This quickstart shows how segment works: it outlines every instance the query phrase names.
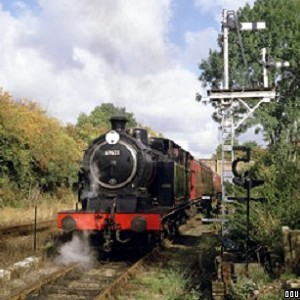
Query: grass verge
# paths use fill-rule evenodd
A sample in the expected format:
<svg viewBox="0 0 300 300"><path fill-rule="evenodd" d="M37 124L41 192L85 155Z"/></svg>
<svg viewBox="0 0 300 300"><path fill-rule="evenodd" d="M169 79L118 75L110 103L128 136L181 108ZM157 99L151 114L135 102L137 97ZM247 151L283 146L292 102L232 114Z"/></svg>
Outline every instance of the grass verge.
<svg viewBox="0 0 300 300"><path fill-rule="evenodd" d="M47 194L37 194L33 197L24 198L20 205L16 207L7 206L7 207L0 208L0 227L16 225L26 223L33 222L35 217L35 205L37 208L37 220L44 220L56 218L56 213L62 210L74 208L77 200L76 195L68 190L64 190L57 194L51 196Z"/></svg>

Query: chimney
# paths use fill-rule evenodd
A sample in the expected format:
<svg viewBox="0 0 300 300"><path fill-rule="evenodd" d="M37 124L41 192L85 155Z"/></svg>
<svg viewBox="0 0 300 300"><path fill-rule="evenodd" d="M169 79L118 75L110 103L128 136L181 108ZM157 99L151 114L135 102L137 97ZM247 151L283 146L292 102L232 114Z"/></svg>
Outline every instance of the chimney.
<svg viewBox="0 0 300 300"><path fill-rule="evenodd" d="M129 120L125 117L120 116L110 117L111 127L111 129L116 131L119 132L124 132L125 130L126 124L128 121Z"/></svg>

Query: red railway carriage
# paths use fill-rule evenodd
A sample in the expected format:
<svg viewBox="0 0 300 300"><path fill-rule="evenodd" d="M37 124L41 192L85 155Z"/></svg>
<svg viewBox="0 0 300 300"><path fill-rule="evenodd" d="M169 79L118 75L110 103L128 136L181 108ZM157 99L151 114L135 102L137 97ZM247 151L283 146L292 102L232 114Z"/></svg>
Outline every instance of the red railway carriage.
<svg viewBox="0 0 300 300"><path fill-rule="evenodd" d="M113 245L130 241L133 237L146 235L148 241L152 239L156 241L162 237L162 235L176 232L179 225L183 223L191 214L191 207L199 205L205 196L211 199L214 195L214 182L217 186L218 179L214 173L203 163L194 159L189 153L171 140L163 138L148 139L147 131L141 128L125 129L126 119L121 117L111 118L112 127L110 131L94 140L89 146L84 155L81 169L79 173L79 184L78 199L81 204L81 209L59 212L58 217L58 227L68 231L76 231L86 230L93 231L101 236L104 251L110 251Z"/></svg>
<svg viewBox="0 0 300 300"><path fill-rule="evenodd" d="M221 179L218 174L211 170L211 168L202 162L197 160L192 159L190 163L190 197L191 201L196 201L196 204L200 211L205 213L207 218L211 217L213 209L213 201L219 199L221 194ZM219 210L220 202L219 204L217 200L215 212Z"/></svg>
<svg viewBox="0 0 300 300"><path fill-rule="evenodd" d="M216 197L219 197L219 195L222 191L221 177L215 172L212 173L213 177L213 188L214 192L216 195Z"/></svg>
<svg viewBox="0 0 300 300"><path fill-rule="evenodd" d="M191 200L200 199L204 196L213 196L213 173L211 169L203 163L197 160L192 159L190 163L190 198Z"/></svg>

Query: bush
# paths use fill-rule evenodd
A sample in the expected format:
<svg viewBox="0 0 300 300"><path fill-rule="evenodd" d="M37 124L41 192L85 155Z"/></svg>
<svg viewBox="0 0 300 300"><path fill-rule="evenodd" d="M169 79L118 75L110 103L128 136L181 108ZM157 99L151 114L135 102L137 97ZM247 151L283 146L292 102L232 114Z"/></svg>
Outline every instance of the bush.
<svg viewBox="0 0 300 300"><path fill-rule="evenodd" d="M59 188L67 186L72 186L77 180L77 174L82 153L81 144L78 144L72 137L68 135L67 131L56 119L48 117L45 113L36 103L28 101L14 101L10 95L0 90L0 117L1 121L0 128L0 205L4 206L9 205L13 206L24 205L16 203L28 195L33 187L37 186L45 192L54 192Z"/></svg>

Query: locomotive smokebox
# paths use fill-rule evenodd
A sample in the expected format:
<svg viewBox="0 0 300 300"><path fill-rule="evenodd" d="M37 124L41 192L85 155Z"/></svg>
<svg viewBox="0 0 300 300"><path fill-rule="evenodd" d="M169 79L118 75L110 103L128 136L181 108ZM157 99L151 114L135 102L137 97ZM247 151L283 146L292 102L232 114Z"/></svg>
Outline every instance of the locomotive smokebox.
<svg viewBox="0 0 300 300"><path fill-rule="evenodd" d="M125 130L126 124L128 121L129 120L125 117L119 116L115 116L117 117L111 117L110 119L111 125L111 129L116 131L119 132L124 132Z"/></svg>

